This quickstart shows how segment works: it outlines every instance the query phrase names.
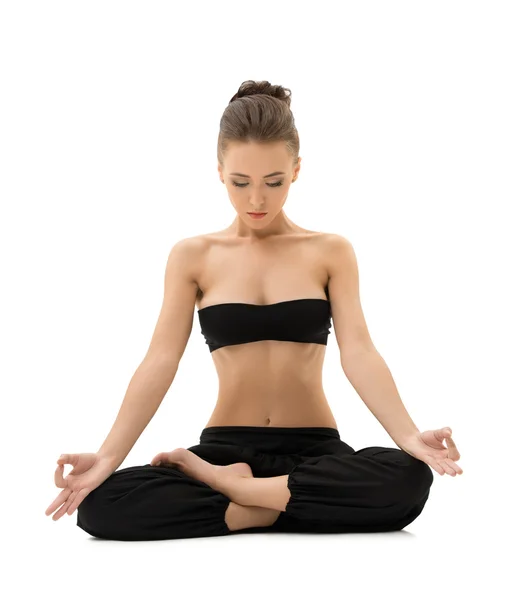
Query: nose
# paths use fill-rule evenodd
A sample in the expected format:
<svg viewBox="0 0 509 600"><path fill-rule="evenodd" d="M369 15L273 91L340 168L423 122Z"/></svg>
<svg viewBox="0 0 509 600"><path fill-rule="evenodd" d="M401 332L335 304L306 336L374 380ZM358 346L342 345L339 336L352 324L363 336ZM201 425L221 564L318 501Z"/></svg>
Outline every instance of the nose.
<svg viewBox="0 0 509 600"><path fill-rule="evenodd" d="M252 189L249 199L250 212L266 212L266 208L264 196L264 190L259 190L253 191Z"/></svg>
<svg viewBox="0 0 509 600"><path fill-rule="evenodd" d="M259 201L255 201L255 203L251 198L250 204L251 208L251 212L264 212L265 208L265 205L263 201L260 205Z"/></svg>

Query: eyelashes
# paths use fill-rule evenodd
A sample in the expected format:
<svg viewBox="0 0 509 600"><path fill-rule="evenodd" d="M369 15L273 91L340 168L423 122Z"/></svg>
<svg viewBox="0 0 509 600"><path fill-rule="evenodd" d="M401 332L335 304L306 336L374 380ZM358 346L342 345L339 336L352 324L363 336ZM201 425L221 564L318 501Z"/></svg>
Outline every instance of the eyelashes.
<svg viewBox="0 0 509 600"><path fill-rule="evenodd" d="M279 181L273 184L266 184L270 187L278 187L282 185L283 183L283 181ZM232 183L234 186L243 188L247 186L248 185L247 183L243 184L240 184L234 181Z"/></svg>

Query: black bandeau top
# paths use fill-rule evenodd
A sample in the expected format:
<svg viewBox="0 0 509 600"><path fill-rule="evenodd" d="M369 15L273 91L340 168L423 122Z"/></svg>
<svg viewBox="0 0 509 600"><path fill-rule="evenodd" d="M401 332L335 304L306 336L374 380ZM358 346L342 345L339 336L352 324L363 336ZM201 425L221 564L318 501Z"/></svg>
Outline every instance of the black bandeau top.
<svg viewBox="0 0 509 600"><path fill-rule="evenodd" d="M222 347L264 340L273 340L321 344L326 345L331 325L331 314L328 287L325 291L327 299L312 298L294 299L266 305L230 302L207 306L197 311L202 333L211 353Z"/></svg>

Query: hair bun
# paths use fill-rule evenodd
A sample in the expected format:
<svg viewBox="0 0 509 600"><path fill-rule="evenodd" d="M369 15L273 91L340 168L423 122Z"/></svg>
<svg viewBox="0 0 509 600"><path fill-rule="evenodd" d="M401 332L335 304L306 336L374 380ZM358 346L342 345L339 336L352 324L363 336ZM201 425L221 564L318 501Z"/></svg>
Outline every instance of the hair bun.
<svg viewBox="0 0 509 600"><path fill-rule="evenodd" d="M247 80L242 83L237 92L231 99L230 103L237 99L249 96L260 94L268 95L279 99L285 102L289 107L291 100L291 90L280 85L273 85L266 81L261 81Z"/></svg>

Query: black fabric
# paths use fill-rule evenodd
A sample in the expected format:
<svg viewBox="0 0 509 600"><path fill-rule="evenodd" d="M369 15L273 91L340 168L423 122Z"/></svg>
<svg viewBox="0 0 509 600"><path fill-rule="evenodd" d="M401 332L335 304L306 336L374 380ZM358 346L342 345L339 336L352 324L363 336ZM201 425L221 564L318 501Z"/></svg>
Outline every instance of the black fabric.
<svg viewBox="0 0 509 600"><path fill-rule="evenodd" d="M263 305L240 303L224 303L207 306L197 311L202 333L211 353L221 347L263 340L274 340L321 344L326 345L332 323L330 303L329 299L313 298L304 298Z"/></svg>
<svg viewBox="0 0 509 600"><path fill-rule="evenodd" d="M225 513L230 501L225 495L171 467L153 467L148 464L119 469L82 501L77 512L77 525L92 536L108 539L137 541L215 536L242 533L276 532L318 533L374 532L400 530L413 521L421 513L428 498L433 479L431 467L397 448L368 447L356 451L341 439L337 429L324 427L302 427L296 428L274 427L226 426L204 428L198 444L187 448L205 460L217 465L245 462L251 466L254 477L270 477L288 474L288 486L291 496L286 508L272 526L230 531L225 522Z"/></svg>

